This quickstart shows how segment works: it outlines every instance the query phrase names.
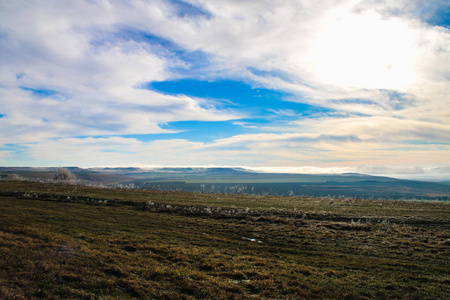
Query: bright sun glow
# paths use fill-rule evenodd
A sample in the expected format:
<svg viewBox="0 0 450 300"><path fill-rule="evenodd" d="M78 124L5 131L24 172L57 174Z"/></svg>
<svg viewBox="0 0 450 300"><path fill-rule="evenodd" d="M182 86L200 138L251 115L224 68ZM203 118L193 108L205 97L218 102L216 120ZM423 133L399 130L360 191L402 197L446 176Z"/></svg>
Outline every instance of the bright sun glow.
<svg viewBox="0 0 450 300"><path fill-rule="evenodd" d="M413 38L407 25L398 20L382 19L378 14L362 15L353 14L344 18L333 18L324 28L324 32L317 38L315 44L311 47L310 57L316 73L317 79L323 83L344 86L364 88L400 89L412 84L414 80L414 45Z"/></svg>

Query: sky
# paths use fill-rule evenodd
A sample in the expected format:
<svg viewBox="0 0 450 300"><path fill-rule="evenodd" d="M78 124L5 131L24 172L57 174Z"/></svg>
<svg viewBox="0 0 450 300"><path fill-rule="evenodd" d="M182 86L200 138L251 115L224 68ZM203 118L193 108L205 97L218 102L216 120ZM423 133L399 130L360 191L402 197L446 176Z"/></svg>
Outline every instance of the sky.
<svg viewBox="0 0 450 300"><path fill-rule="evenodd" d="M110 167L223 166L244 167L260 171L314 173L337 173L354 172L403 178L450 179L450 0L188 0L85 0L71 1L49 0L0 0L0 166L48 166Z"/></svg>

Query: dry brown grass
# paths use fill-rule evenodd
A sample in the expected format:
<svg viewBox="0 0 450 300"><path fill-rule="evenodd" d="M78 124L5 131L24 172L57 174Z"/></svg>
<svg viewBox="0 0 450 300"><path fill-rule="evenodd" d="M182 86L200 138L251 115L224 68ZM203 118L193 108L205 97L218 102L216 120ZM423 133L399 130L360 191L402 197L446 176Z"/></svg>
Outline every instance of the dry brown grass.
<svg viewBox="0 0 450 300"><path fill-rule="evenodd" d="M4 185L0 182L0 190L9 190L95 197L99 199L110 199L207 206L228 209L232 206L264 211L284 212L296 209L311 215L353 217L354 221L345 222L322 219L302 219L286 218L281 214L273 216L252 216L232 218L143 210L133 206L60 202L49 199L20 199L13 197L0 196L0 299L124 299L129 298L154 299L381 299L448 299L450 283L450 254L449 207L448 203L339 201L322 199L303 199L238 196L226 196L217 200L218 195L117 190L83 187L42 185L21 183ZM364 216L380 217L383 222L362 223L357 221ZM428 222L406 222L416 220Z"/></svg>

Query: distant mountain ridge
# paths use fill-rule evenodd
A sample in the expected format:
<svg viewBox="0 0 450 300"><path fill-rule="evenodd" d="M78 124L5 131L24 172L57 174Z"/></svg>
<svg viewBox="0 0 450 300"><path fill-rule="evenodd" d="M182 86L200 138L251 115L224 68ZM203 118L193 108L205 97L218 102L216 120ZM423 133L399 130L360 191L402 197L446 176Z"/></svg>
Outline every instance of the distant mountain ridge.
<svg viewBox="0 0 450 300"><path fill-rule="evenodd" d="M333 174L303 174L281 173L264 173L242 168L218 167L205 168L201 167L173 167L151 168L122 167L116 168L89 168L67 167L82 183L112 186L126 186L144 189L202 192L219 193L246 193L268 195L292 196L296 195L324 197L328 196L339 197L381 198L386 199L412 198L450 200L450 184L446 183L417 181L355 173ZM0 167L0 177L5 179L19 176L31 180L50 180L57 169L53 167Z"/></svg>

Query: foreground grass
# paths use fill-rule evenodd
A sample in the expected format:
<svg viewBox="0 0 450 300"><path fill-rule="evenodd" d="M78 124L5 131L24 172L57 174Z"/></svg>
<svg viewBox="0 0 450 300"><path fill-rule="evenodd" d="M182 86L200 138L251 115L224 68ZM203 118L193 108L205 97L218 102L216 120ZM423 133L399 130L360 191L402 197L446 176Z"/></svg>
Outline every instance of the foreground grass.
<svg viewBox="0 0 450 300"><path fill-rule="evenodd" d="M249 298L280 299L450 299L450 275L450 207L449 203L431 202L371 201L261 197L119 190L0 181L0 190L85 196L103 199L114 199L228 207L233 206L264 210L301 210L307 213L332 213L359 218L367 215L385 218L386 222L362 224L303 219L241 217L237 218L213 218L206 215L186 215L138 210L131 206L92 205L35 199L19 199L12 197L0 196L0 299L56 298L107 299L142 298L159 299L245 299ZM402 223L413 218L427 222Z"/></svg>

